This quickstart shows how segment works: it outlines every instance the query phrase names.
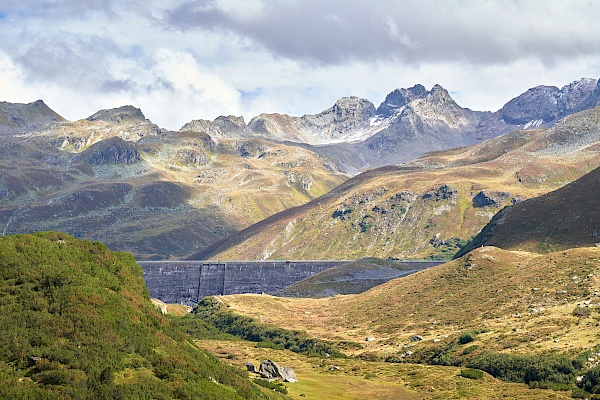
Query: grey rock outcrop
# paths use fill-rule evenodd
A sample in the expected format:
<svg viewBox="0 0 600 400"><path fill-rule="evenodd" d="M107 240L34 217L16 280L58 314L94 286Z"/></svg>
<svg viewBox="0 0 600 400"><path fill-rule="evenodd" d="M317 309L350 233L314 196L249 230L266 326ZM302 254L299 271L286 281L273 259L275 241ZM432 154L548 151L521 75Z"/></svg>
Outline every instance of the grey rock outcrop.
<svg viewBox="0 0 600 400"><path fill-rule="evenodd" d="M431 199L436 201L445 200L450 200L456 198L459 194L458 190L450 185L442 185L436 189L432 189L423 195L422 198L424 200Z"/></svg>
<svg viewBox="0 0 600 400"><path fill-rule="evenodd" d="M212 121L200 119L192 121L184 125L180 130L181 131L202 132L216 138L240 138L250 134L243 117L231 116L220 116Z"/></svg>
<svg viewBox="0 0 600 400"><path fill-rule="evenodd" d="M259 370L259 374L266 379L281 379L285 382L291 382L289 383L297 382L298 380L292 368L288 367L282 368L279 364L269 359L261 362Z"/></svg>
<svg viewBox="0 0 600 400"><path fill-rule="evenodd" d="M141 161L141 157L134 143L126 141L118 137L111 137L111 138L95 143L74 158L76 160L81 160L96 166L106 164L118 164L129 165Z"/></svg>
<svg viewBox="0 0 600 400"><path fill-rule="evenodd" d="M257 373L255 364L251 362L247 362L245 365L248 372L255 373Z"/></svg>
<svg viewBox="0 0 600 400"><path fill-rule="evenodd" d="M116 108L100 110L86 119L89 121L102 121L117 124L125 124L135 122L143 122L147 120L140 109L129 105Z"/></svg>
<svg viewBox="0 0 600 400"><path fill-rule="evenodd" d="M507 200L508 200L511 194L507 192L487 191L481 191L473 197L473 204L475 207L498 206L503 204Z"/></svg>

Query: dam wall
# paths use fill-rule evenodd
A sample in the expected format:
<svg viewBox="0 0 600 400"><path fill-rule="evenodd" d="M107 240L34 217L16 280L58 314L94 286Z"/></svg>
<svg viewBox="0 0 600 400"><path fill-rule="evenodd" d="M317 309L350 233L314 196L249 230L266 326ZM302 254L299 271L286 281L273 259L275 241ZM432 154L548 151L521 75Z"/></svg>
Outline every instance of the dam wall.
<svg viewBox="0 0 600 400"><path fill-rule="evenodd" d="M273 293L301 280L332 267L349 262L347 261L316 260L318 261L144 261L137 262L143 268L143 275L151 297L156 298L166 303L195 304L205 296L251 293Z"/></svg>

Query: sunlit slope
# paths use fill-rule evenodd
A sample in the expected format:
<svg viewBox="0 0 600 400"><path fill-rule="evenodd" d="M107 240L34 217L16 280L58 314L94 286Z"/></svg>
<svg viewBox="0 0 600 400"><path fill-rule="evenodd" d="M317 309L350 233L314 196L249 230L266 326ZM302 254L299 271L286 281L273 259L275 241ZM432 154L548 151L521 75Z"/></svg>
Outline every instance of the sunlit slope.
<svg viewBox="0 0 600 400"><path fill-rule="evenodd" d="M318 299L295 299L248 295L227 296L225 301L236 312L258 318L263 322L291 329L301 329L318 338L341 338L365 344L365 337L374 337L357 353L371 352L386 356L398 356L406 352L405 343L417 359L436 348L441 348L467 331L478 330L488 331L478 335L476 343L480 351L485 349L532 354L540 354L548 351L576 354L596 344L593 338L600 334L600 328L596 325L598 297L600 289L600 248L580 248L544 255L522 252L512 252L492 247L482 247L461 258L387 283L360 294ZM573 314L578 305L588 307L589 313L583 318ZM420 336L423 340L411 341L414 335Z"/></svg>
<svg viewBox="0 0 600 400"><path fill-rule="evenodd" d="M273 216L197 253L194 258L237 259L355 259L368 256L406 258L449 258L468 240L477 234L502 207L552 191L584 175L600 165L599 141L600 137L600 110L593 109L566 118L550 129L512 132L475 146L428 154L408 165L375 169L354 177L326 195L300 207Z"/></svg>
<svg viewBox="0 0 600 400"><path fill-rule="evenodd" d="M89 121L82 125L88 130L70 132L69 140L84 145L80 148L59 149L52 145L53 140L63 144L63 132L53 132L27 141L7 137L0 145L0 225L5 233L30 232L44 230L66 231L78 237L103 241L111 248L133 252L138 259L163 259L187 257L198 248L204 247L275 213L306 202L325 193L345 180L346 176L332 169L327 162L309 151L298 147L275 144L256 139L238 141L223 139L217 144L206 134L184 132L144 136L135 143L113 136L94 143Z"/></svg>

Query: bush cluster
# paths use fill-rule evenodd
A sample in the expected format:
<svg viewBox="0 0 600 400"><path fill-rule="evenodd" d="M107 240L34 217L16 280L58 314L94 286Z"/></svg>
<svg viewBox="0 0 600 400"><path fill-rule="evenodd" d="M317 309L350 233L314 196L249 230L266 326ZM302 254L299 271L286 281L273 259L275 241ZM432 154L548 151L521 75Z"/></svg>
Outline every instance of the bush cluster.
<svg viewBox="0 0 600 400"><path fill-rule="evenodd" d="M487 351L479 355L473 357L467 365L468 367L482 370L497 378L507 381L514 382L523 382L529 384L536 382L543 382L555 384L572 384L578 371L583 365L577 360L573 360L566 356L557 355L539 356L508 354L500 354Z"/></svg>
<svg viewBox="0 0 600 400"><path fill-rule="evenodd" d="M0 399L71 399L137 399L141 398L170 399L222 398L227 399L265 398L265 394L248 380L244 371L221 364L218 360L194 346L187 335L161 315L151 303L140 268L130 254L110 252L103 244L79 240L59 232L0 237L0 362Z"/></svg>

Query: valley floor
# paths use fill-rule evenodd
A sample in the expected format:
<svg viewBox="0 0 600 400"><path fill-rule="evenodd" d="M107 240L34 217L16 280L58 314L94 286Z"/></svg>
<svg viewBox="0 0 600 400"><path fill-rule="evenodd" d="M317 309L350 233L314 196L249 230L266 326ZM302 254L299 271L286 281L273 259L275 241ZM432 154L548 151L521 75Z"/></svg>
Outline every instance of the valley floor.
<svg viewBox="0 0 600 400"><path fill-rule="evenodd" d="M252 362L257 366L262 360L271 359L283 366L292 366L299 382L285 384L288 391L288 396L294 399L346 399L350 400L379 399L383 400L402 399L517 399L571 399L571 391L560 392L538 389L529 389L526 384L507 383L485 374L484 378L475 380L460 376L460 371L465 368L375 362L356 359L312 358L285 350L258 348L254 342L203 340L195 342L199 347L211 352L224 362L232 364L245 369L245 362Z"/></svg>

